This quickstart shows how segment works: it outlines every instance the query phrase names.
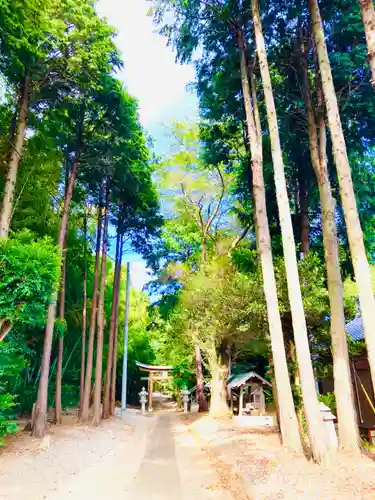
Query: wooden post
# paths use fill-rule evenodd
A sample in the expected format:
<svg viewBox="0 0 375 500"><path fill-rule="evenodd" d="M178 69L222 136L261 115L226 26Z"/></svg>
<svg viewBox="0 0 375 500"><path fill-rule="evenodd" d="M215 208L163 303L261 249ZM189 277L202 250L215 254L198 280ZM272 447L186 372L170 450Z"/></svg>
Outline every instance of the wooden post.
<svg viewBox="0 0 375 500"><path fill-rule="evenodd" d="M238 415L241 416L242 416L243 408L243 386L240 387L239 405L239 411Z"/></svg>
<svg viewBox="0 0 375 500"><path fill-rule="evenodd" d="M152 411L152 400L153 384L153 380L151 376L149 376L148 383L148 410L151 411Z"/></svg>
<svg viewBox="0 0 375 500"><path fill-rule="evenodd" d="M355 390L357 399L357 403L360 420L361 423L363 423L363 419L361 406L359 394L357 378L356 377L356 370L354 362L352 362L352 372L354 380Z"/></svg>
<svg viewBox="0 0 375 500"><path fill-rule="evenodd" d="M260 388L260 415L263 415L265 413L266 409L265 403L265 399L263 387L262 385Z"/></svg>

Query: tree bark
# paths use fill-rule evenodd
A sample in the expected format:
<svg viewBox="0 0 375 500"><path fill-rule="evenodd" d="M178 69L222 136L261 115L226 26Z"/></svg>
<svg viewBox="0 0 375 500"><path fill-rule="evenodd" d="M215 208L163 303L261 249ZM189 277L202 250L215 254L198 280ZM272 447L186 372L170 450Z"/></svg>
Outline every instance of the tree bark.
<svg viewBox="0 0 375 500"><path fill-rule="evenodd" d="M250 76L250 84L252 101L254 117L257 136L259 143L259 152L260 158L263 164L263 158L262 135L262 130L261 121L258 103L257 94L255 75L251 72L249 78Z"/></svg>
<svg viewBox="0 0 375 500"><path fill-rule="evenodd" d="M369 65L372 73L372 77L371 82L375 89L375 14L373 0L359 0L361 13L362 18L363 22L366 40L368 56L369 60Z"/></svg>
<svg viewBox="0 0 375 500"><path fill-rule="evenodd" d="M98 210L97 231L96 250L95 265L91 313L89 334L86 364L84 393L82 409L80 416L80 421L84 423L88 422L92 379L94 344L99 292L98 288L99 278L100 254L102 226L102 204L100 200Z"/></svg>
<svg viewBox="0 0 375 500"><path fill-rule="evenodd" d="M12 325L13 324L9 323L4 326L2 323L0 330L0 341L3 341L10 332L12 329Z"/></svg>
<svg viewBox="0 0 375 500"><path fill-rule="evenodd" d="M40 378L38 388L38 395L35 410L35 416L32 431L32 435L36 438L43 438L45 431L45 426L47 414L48 390L48 385L50 361L54 327L56 315L57 295L57 290L52 295L48 310L44 341ZM77 150L72 171L70 177L64 203L63 211L58 239L58 247L60 256L62 256L67 229L69 210L78 169L79 155ZM58 277L57 283L60 283L60 271Z"/></svg>
<svg viewBox="0 0 375 500"><path fill-rule="evenodd" d="M110 327L109 333L108 350L107 362L105 378L104 396L103 405L103 418L107 419L110 415L110 394L112 371L114 344L114 339L116 320L119 287L120 281L121 266L120 261L120 251L122 234L118 228L116 243L115 269L114 274L112 303Z"/></svg>
<svg viewBox="0 0 375 500"><path fill-rule="evenodd" d="M26 75L21 91L19 115L11 150L8 166L7 176L4 189L2 207L0 217L0 238L4 238L8 236L12 215L14 195L15 191L18 169L23 152L25 136L25 132L27 125L29 102L29 95L30 79Z"/></svg>
<svg viewBox="0 0 375 500"><path fill-rule="evenodd" d="M301 246L301 252L302 256L306 256L308 253L310 248L309 235L309 226L308 203L308 193L306 180L302 178L298 179L299 195L300 222Z"/></svg>
<svg viewBox="0 0 375 500"><path fill-rule="evenodd" d="M307 111L308 127L311 160L318 184L322 209L322 220L323 236L331 317L331 333L335 392L337 407L339 438L340 449L352 452L359 452L359 435L353 393L346 334L345 329L345 318L343 300L343 288L339 260L339 250L335 212L335 202L332 193L329 177L326 153L326 131L323 110L323 98L319 79L317 79L318 113L318 123L316 123L309 81L306 57L302 52L302 68L303 74L304 96ZM317 132L317 124L319 132L319 140Z"/></svg>
<svg viewBox="0 0 375 500"><path fill-rule="evenodd" d="M119 311L120 285L121 281L122 251L123 253L123 232L121 235L120 247L119 260L119 283L117 291L116 304L116 309L114 331L113 350L112 373L111 389L110 398L110 411L111 415L115 415L116 391L117 369L117 357L118 335Z"/></svg>
<svg viewBox="0 0 375 500"><path fill-rule="evenodd" d="M63 357L64 337L65 331L59 335L58 342L58 355L57 359L56 380L55 403L55 424L62 424L62 404L61 400L62 392L62 375ZM66 279L66 242L64 248L65 252L65 255L63 255L63 259L61 275L61 282L59 304L59 318L62 323L65 319L65 301Z"/></svg>
<svg viewBox="0 0 375 500"><path fill-rule="evenodd" d="M368 356L373 386L375 387L375 323L373 319L375 308L375 301L371 279L370 268L367 258L355 196L347 152L331 70L324 35L321 17L317 0L309 0L313 32L318 58L323 91L326 105L328 122L331 134L334 157L337 170L342 203L347 230L355 277L359 293L359 299L366 340Z"/></svg>
<svg viewBox="0 0 375 500"><path fill-rule="evenodd" d="M215 418L220 418L227 417L229 413L229 409L228 405L227 396L228 360L223 348L222 352L217 357L215 348L213 345L212 352L207 356L210 364L211 378L211 394L209 415Z"/></svg>
<svg viewBox="0 0 375 500"><path fill-rule="evenodd" d="M304 407L312 453L315 460L319 463L324 460L327 449L324 437L324 430L320 414L311 359L307 329L300 286L296 254L296 249L291 218L282 153L279 135L276 112L271 81L260 16L259 0L251 0L254 25L255 39L264 91L270 135L273 164L278 207L287 279L289 302L290 302L294 334L301 380L301 384Z"/></svg>
<svg viewBox="0 0 375 500"><path fill-rule="evenodd" d="M85 360L86 340L87 318L87 214L86 207L85 205L84 214L84 266L83 289L83 298L82 321L81 353L80 385L80 404L79 415L81 415L83 406L84 395L85 373Z"/></svg>
<svg viewBox="0 0 375 500"><path fill-rule="evenodd" d="M101 405L102 383L103 342L104 328L104 305L106 282L106 269L107 247L108 234L109 212L109 178L107 174L106 185L106 197L105 216L103 234L100 287L99 302L97 320L97 346L96 359L95 382L94 405L93 426L99 426L101 419Z"/></svg>
<svg viewBox="0 0 375 500"><path fill-rule="evenodd" d="M205 262L206 264L207 256L207 236L204 231L202 238L201 247L201 265L204 266Z"/></svg>
<svg viewBox="0 0 375 500"><path fill-rule="evenodd" d="M207 400L204 391L204 381L202 365L201 351L200 347L198 343L196 343L195 346L196 373L196 389L197 399L199 407L199 412L208 412L208 407Z"/></svg>
<svg viewBox="0 0 375 500"><path fill-rule="evenodd" d="M257 247L262 269L264 294L266 301L268 321L276 384L279 401L280 428L283 444L289 448L298 452L301 451L301 444L287 365L282 327L278 302L277 291L273 262L271 241L267 214L265 189L263 173L262 148L260 141L261 132L257 132L251 100L250 87L247 73L245 52L247 48L242 32L239 28L237 34L241 65L241 78L247 129L247 138L251 154L251 162L253 191L255 210L255 220L257 243Z"/></svg>

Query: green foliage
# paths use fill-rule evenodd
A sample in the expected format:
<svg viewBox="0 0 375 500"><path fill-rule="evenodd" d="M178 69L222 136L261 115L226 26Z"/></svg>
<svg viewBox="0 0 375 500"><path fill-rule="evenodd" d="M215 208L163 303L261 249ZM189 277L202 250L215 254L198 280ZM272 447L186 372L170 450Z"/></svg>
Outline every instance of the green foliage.
<svg viewBox="0 0 375 500"><path fill-rule="evenodd" d="M54 328L54 334L57 338L62 337L66 334L67 328L67 323L65 319L56 318Z"/></svg>
<svg viewBox="0 0 375 500"><path fill-rule="evenodd" d="M262 289L259 285L259 274L247 275L238 272L228 260L223 258L218 258L207 264L201 272L190 275L185 281L178 305L171 320L171 328L175 335L183 336L187 335L191 344L198 342L204 352L208 358L216 357L224 344L232 345L234 350L243 350L251 339L264 337L266 329L266 315Z"/></svg>
<svg viewBox="0 0 375 500"><path fill-rule="evenodd" d="M45 312L53 289L55 285L60 262L55 246L48 237L35 242L34 236L29 231L23 231L7 239L0 241L0 318L9 322L14 326L23 325L28 325L38 327L45 325Z"/></svg>
<svg viewBox="0 0 375 500"><path fill-rule="evenodd" d="M327 393L325 394L319 394L318 397L319 401L320 401L326 405L335 415L336 413L336 401L335 394L333 393Z"/></svg>
<svg viewBox="0 0 375 500"><path fill-rule="evenodd" d="M15 433L18 429L16 424L11 421L15 419L16 406L17 404L17 398L14 393L14 388L19 381L21 371L24 366L24 361L17 350L9 344L5 342L0 342L0 447L2 444L1 438L7 435Z"/></svg>
<svg viewBox="0 0 375 500"><path fill-rule="evenodd" d="M347 277L344 282L344 293L345 297L349 300L351 299L357 301L358 301L358 290L357 285L354 280L350 277ZM371 272L371 276L372 286L375 294L375 266L371 266L370 270Z"/></svg>
<svg viewBox="0 0 375 500"><path fill-rule="evenodd" d="M150 0L151 13L160 32L167 37L182 62L194 60L200 122L173 122L169 130L170 151L151 165L148 143L139 121L137 104L114 74L122 64L113 40L115 31L97 15L92 0L0 0L0 77L5 94L0 109L0 167L4 177L24 84L29 82L28 131L17 178L10 239L0 241L0 321L13 331L0 346L0 435L15 430L8 422L16 412L30 411L38 383L47 305L57 286L60 264L55 245L61 218L66 182L75 164L79 170L70 209L66 246L67 272L64 320L56 320L51 362L50 387L56 377L56 338L64 336L63 407L78 403L84 272L87 268L88 318L91 310L94 258L92 250L97 205L102 202L104 180L110 178L110 241L115 227L124 237L127 247L132 247L158 273L152 289L159 298L152 306L146 294L132 290L129 329L129 393L135 401L140 382L135 360L175 365L172 391L178 392L185 383L193 384L195 368L193 344L198 341L203 351L204 369L230 353L240 366L266 372L269 354L267 315L254 233L251 171L244 121L238 50L234 25L242 29L248 44L248 66L259 81L259 67L253 63L253 35L249 2L203 2L195 0ZM264 7L263 24L285 158L288 191L296 240L300 244L303 186L306 190L312 252L298 263L311 350L321 357L315 363L318 373L325 375L330 371L329 305L326 283L318 191L310 160L305 108L301 91L299 23L310 37L307 6L300 1L276 1ZM365 41L358 7L355 2L321 0L325 31L367 247L372 258L374 253L374 200L373 145L375 134L373 90L368 77ZM260 85L256 82L261 116L266 198L281 315L286 343L294 337L282 250L265 107ZM346 316L350 320L357 312L357 290L354 282L329 136L328 161L337 209ZM112 301L113 266L108 263L104 318L108 331ZM124 288L120 288L119 373L123 354ZM313 53L309 48L308 67L314 99L316 95ZM362 352L364 343L349 342L350 354ZM165 221L160 218L158 196L154 179L161 194ZM83 212L88 214L88 235L85 240L83 229ZM105 334L104 358L109 348ZM50 389L49 400L53 404L54 391Z"/></svg>
<svg viewBox="0 0 375 500"><path fill-rule="evenodd" d="M158 236L161 223L157 193L152 180L153 171L147 140L139 120L137 103L114 74L123 65L114 42L115 30L99 17L92 0L15 0L0 0L0 77L3 90L0 108L0 169L5 179L23 91L27 90L27 130L16 181L11 224L11 237L0 242L0 335L11 330L4 342L15 347L15 359L23 360L25 367L21 378L8 379L3 404L8 406L13 414L30 412L35 399L39 380L47 308L53 292L59 292L60 263L55 245L61 222L66 188L73 166L77 165L77 177L70 206L66 242L65 318L55 321L49 382L49 404L53 405L56 370L58 337L64 336L63 383L63 406L76 405L79 395L83 292L83 276L87 269L88 318L90 318L93 282L94 260L92 244L96 237L94 223L98 203L102 201L103 183L108 175L110 182L110 237L114 228L122 234L127 248L131 247L146 259L151 260L153 253L153 243ZM135 372L134 359L152 360L153 348L146 332L148 301L143 297L140 322L131 322L130 369ZM105 326L109 329L112 293L111 283L113 268L107 265L108 283L105 300ZM83 233L83 212L88 216L87 239ZM108 348L105 334L104 355ZM109 255L113 251L109 243Z"/></svg>
<svg viewBox="0 0 375 500"><path fill-rule="evenodd" d="M149 299L144 293L131 288L130 298L129 319L128 350L128 392L130 399L133 403L138 403L138 393L144 383L140 381L140 371L136 364L136 360L150 365L155 362L154 339L148 330L149 322ZM122 373L122 365L124 349L124 332L125 310L125 290L122 290L120 296L120 309L118 357L118 373L120 377Z"/></svg>

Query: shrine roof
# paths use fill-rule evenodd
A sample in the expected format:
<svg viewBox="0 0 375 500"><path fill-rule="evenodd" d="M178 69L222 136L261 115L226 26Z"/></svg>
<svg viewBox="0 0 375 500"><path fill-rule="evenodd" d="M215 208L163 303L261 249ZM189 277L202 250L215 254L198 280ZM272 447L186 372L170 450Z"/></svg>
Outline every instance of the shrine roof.
<svg viewBox="0 0 375 500"><path fill-rule="evenodd" d="M152 372L167 372L173 370L173 366L162 366L150 365L146 364L136 361L136 365L138 366L140 370Z"/></svg>
<svg viewBox="0 0 375 500"><path fill-rule="evenodd" d="M271 387L271 384L265 379L256 373L251 371L230 376L228 380L228 384L227 385L229 389L237 388L242 386L249 382L250 380L255 379L259 382L264 385L267 385Z"/></svg>

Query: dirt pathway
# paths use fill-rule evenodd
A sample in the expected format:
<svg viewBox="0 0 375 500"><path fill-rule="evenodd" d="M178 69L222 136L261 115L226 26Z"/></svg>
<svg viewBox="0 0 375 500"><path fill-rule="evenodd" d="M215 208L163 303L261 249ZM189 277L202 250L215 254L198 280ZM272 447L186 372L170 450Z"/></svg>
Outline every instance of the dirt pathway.
<svg viewBox="0 0 375 500"><path fill-rule="evenodd" d="M150 498L172 500L182 498L183 485L182 485L177 463L175 449L175 444L170 427L170 419L166 416L160 416L155 429L148 442L147 448L135 480L131 498L147 499Z"/></svg>
<svg viewBox="0 0 375 500"><path fill-rule="evenodd" d="M221 484L218 475L196 443L188 441L185 429L179 427L179 420L177 416L164 414L148 418L139 416L129 412L125 420L115 419L104 424L102 428L95 429L69 425L53 428L51 436L42 447L27 435L23 435L6 451L0 457L0 500L7 500L80 500L84 499L97 500L107 498L147 500L208 500L213 498L219 500L230 500L234 498L229 490Z"/></svg>

